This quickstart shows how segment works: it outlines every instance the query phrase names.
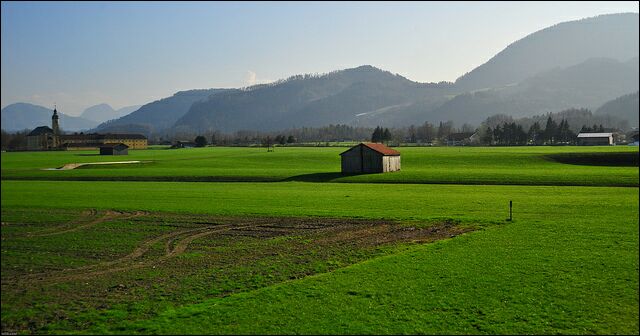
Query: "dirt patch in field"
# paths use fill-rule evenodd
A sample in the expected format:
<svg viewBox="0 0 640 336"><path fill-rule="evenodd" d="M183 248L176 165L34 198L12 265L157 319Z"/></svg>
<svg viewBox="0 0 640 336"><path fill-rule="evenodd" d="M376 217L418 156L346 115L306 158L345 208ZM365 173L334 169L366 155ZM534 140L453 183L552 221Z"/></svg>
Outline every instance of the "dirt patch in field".
<svg viewBox="0 0 640 336"><path fill-rule="evenodd" d="M41 170L71 170L87 166L100 165L113 165L130 164L134 164L145 163L147 162L140 161L134 160L136 161L125 161L107 162L103 162L81 163L72 163L66 164L61 167L55 168L45 168Z"/></svg>
<svg viewBox="0 0 640 336"><path fill-rule="evenodd" d="M373 220L334 218L250 217L243 218L233 217L186 217L178 215L173 217L163 218L163 226L168 222L178 224L175 231L158 236L143 242L130 253L120 258L114 260L76 268L42 273L23 274L18 278L3 278L3 283L16 281L53 282L53 283L88 279L116 272L124 272L140 268L158 265L167 260L184 254L194 241L205 238L214 239L222 237L248 237L256 239L268 239L287 236L307 236L312 245L320 248L333 245L350 246L357 248L373 247L393 243L405 242L424 243L452 237L471 230L471 227L462 227L450 222L438 223L425 228L420 228L402 225L388 220ZM160 220L151 214L139 211L135 212L103 211L92 210L83 212L80 220L42 232L28 233L27 237L45 237L53 235L59 235L89 228L100 223L112 220L149 216L148 220ZM164 245L164 254L149 254L152 247L159 244ZM253 255L260 258L260 252ZM191 227L184 228L185 224Z"/></svg>
<svg viewBox="0 0 640 336"><path fill-rule="evenodd" d="M15 259L8 250L3 250L2 301L13 303L6 311L11 318L3 319L2 330L28 330L32 333L44 332L47 325L57 322L68 323L69 330L83 330L92 324L96 313L114 308L132 305L129 318L134 319L154 315L170 305L192 304L213 297L222 297L320 273L328 272L376 257L395 253L406 244L426 243L455 236L475 229L450 222L408 224L385 220L350 219L346 218L232 217L170 213L155 213L91 210L80 213L68 223L36 232L14 232L2 235L3 244L15 238L26 257ZM117 229L117 239L131 239L126 250L115 250L105 235ZM94 261L80 266L61 263L57 256L79 255ZM69 234L70 240L79 230L89 241L80 249L72 243L65 249L65 235ZM38 306L38 314L31 316L12 312L24 311ZM24 261L33 260L42 270L32 271ZM52 255L56 255L50 267L41 263ZM84 321L81 317L87 311L93 311ZM61 244L44 244L53 240Z"/></svg>
<svg viewBox="0 0 640 336"><path fill-rule="evenodd" d="M61 225L59 226L33 232L27 232L17 236L30 237L43 237L63 234L80 230L87 229L98 224L112 220L139 217L148 213L143 211L128 212L112 211L114 210L100 211L92 209L83 211L78 219Z"/></svg>

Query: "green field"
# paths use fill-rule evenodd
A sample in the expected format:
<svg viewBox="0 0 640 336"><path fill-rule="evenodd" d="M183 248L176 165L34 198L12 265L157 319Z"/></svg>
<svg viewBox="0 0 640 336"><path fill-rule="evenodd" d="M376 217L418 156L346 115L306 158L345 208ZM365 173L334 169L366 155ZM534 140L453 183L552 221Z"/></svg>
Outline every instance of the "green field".
<svg viewBox="0 0 640 336"><path fill-rule="evenodd" d="M158 181L260 182L269 181L401 183L556 185L638 186L637 158L635 167L588 165L558 164L549 155L584 153L617 153L638 154L637 147L620 146L614 147L566 147L449 147L401 147L403 171L392 174L376 174L344 177L340 173L340 161L339 154L348 148L342 147L315 148L303 147L279 147L273 152L268 152L263 148L233 148L215 147L172 150L162 149L130 151L130 155L123 157L100 156L91 151L2 153L2 179L91 180ZM137 159L146 163L112 166L98 166L62 171L48 171L42 169L59 167L71 163L105 162Z"/></svg>
<svg viewBox="0 0 640 336"><path fill-rule="evenodd" d="M24 333L201 333L232 334L333 333L542 334L638 334L639 227L637 147L408 148L402 148L402 172L344 177L339 175L339 148L277 148L272 154L258 148L219 148L131 151L129 157L92 157L90 152L2 153L2 331ZM124 160L152 161L130 166L101 166L64 171L42 171L69 163ZM635 157L636 163L607 165L590 157ZM513 221L507 221L509 201L513 201ZM573 164L559 162L553 155L571 158Z"/></svg>

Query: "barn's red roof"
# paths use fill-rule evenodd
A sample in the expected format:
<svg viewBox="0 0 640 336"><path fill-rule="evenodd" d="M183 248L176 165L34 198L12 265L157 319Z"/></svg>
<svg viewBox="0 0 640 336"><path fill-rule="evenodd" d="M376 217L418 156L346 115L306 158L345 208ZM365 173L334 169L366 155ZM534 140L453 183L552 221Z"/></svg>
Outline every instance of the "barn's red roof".
<svg viewBox="0 0 640 336"><path fill-rule="evenodd" d="M384 155L391 155L395 156L396 155L400 155L400 152L397 151L388 147L383 144L377 143L361 143L361 144L370 148Z"/></svg>
<svg viewBox="0 0 640 336"><path fill-rule="evenodd" d="M377 143L360 143L359 145L355 146L348 150L340 154L343 154L356 147L362 145L367 147L371 149L384 155L393 156L399 156L400 152L397 151L388 147L383 144Z"/></svg>

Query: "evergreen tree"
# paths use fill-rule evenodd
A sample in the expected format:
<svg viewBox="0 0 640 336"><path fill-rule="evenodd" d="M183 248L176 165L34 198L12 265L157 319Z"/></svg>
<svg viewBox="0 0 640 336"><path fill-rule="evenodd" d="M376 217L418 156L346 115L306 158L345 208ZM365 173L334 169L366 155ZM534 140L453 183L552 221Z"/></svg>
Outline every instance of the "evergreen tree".
<svg viewBox="0 0 640 336"><path fill-rule="evenodd" d="M382 134L382 142L386 142L390 141L392 137L390 132L388 128L385 128L383 133Z"/></svg>
<svg viewBox="0 0 640 336"><path fill-rule="evenodd" d="M377 143L382 142L383 135L383 131L381 127L379 126L377 126L374 131L371 138L371 142Z"/></svg>
<svg viewBox="0 0 640 336"><path fill-rule="evenodd" d="M528 132L528 139L535 145L540 145L542 141L541 136L542 138L542 131L539 123L536 121L530 128Z"/></svg>
<svg viewBox="0 0 640 336"><path fill-rule="evenodd" d="M203 147L207 146L207 141L205 137L201 135L197 136L196 137L194 140L196 147Z"/></svg>
<svg viewBox="0 0 640 336"><path fill-rule="evenodd" d="M563 143L567 141L568 141L568 132L569 130L567 121L563 118L560 123L558 127L557 136L558 141L563 142Z"/></svg>
<svg viewBox="0 0 640 336"><path fill-rule="evenodd" d="M544 139L546 143L551 144L555 143L555 140L557 136L558 127L556 122L549 116L547 120L545 129L543 135L544 133Z"/></svg>

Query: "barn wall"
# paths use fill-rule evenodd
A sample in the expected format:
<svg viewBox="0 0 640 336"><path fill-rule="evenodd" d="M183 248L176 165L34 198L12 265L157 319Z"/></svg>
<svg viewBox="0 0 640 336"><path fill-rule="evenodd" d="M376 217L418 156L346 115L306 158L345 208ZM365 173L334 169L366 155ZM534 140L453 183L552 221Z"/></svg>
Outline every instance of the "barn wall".
<svg viewBox="0 0 640 336"><path fill-rule="evenodd" d="M360 151L359 147L355 147L341 155L341 169L342 173L360 173L361 171L360 155Z"/></svg>
<svg viewBox="0 0 640 336"><path fill-rule="evenodd" d="M363 173L383 173L383 155L365 146L361 146L363 149L363 156L362 154L363 162Z"/></svg>
<svg viewBox="0 0 640 336"><path fill-rule="evenodd" d="M613 144L612 137L594 137L592 138L578 138L578 143L581 145L611 145Z"/></svg>
<svg viewBox="0 0 640 336"><path fill-rule="evenodd" d="M400 169L400 156L384 156L382 162L383 168L383 172L388 172L399 171Z"/></svg>
<svg viewBox="0 0 640 336"><path fill-rule="evenodd" d="M114 155L114 149L112 148L100 148L100 155Z"/></svg>

